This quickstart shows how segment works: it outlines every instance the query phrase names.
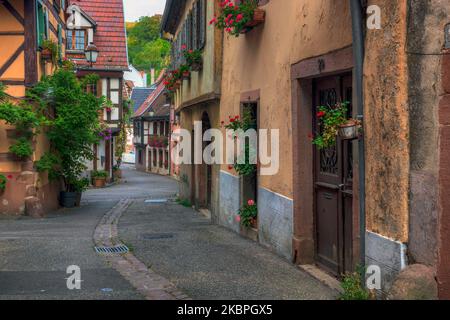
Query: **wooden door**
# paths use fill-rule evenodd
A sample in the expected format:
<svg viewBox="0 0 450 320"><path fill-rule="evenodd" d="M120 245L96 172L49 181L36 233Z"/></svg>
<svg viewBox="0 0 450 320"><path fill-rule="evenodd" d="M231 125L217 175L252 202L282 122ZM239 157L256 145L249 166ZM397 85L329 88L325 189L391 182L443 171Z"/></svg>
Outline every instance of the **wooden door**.
<svg viewBox="0 0 450 320"><path fill-rule="evenodd" d="M352 142L337 138L336 145L330 148L322 149L315 147L314 154L315 219L316 260L318 264L335 274L339 275L346 271L351 270L352 245L353 213L352 179L353 171ZM347 101L351 102L352 92L352 75L342 75L316 79L314 83L314 113L313 125L315 132L320 132L321 128L315 116L319 106L333 106L340 102ZM350 105L349 114L352 112Z"/></svg>

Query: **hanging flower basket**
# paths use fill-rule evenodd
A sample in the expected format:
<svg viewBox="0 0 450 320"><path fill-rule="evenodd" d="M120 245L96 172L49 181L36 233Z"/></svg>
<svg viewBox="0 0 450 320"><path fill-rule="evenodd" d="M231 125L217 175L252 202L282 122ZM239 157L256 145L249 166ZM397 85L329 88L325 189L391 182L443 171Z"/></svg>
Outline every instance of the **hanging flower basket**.
<svg viewBox="0 0 450 320"><path fill-rule="evenodd" d="M262 9L255 9L253 16L253 19L245 24L244 28L242 29L241 33L244 34L250 31L255 27L265 22L265 11Z"/></svg>
<svg viewBox="0 0 450 320"><path fill-rule="evenodd" d="M346 123L340 126L338 132L339 137L344 140L350 140L357 139L359 135L359 130L361 126L359 120L349 119L350 120Z"/></svg>

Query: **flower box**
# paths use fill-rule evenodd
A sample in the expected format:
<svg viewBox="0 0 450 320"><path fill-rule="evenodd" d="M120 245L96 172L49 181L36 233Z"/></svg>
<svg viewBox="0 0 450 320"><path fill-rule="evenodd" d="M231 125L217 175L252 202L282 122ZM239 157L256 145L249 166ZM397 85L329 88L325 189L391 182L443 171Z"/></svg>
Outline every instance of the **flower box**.
<svg viewBox="0 0 450 320"><path fill-rule="evenodd" d="M52 59L52 53L50 49L42 49L41 54L41 59L45 61L51 61Z"/></svg>
<svg viewBox="0 0 450 320"><path fill-rule="evenodd" d="M193 71L196 71L197 72L202 70L203 68L203 62L195 62L197 63L193 63L191 66L191 70Z"/></svg>
<svg viewBox="0 0 450 320"><path fill-rule="evenodd" d="M255 9L253 16L253 19L247 23L246 24L244 28L241 32L243 34L244 34L250 31L255 27L265 22L265 10L261 9Z"/></svg>
<svg viewBox="0 0 450 320"><path fill-rule="evenodd" d="M265 10L261 9L255 9L253 16L253 20L249 21L246 25L246 27L254 27L261 24L265 22Z"/></svg>

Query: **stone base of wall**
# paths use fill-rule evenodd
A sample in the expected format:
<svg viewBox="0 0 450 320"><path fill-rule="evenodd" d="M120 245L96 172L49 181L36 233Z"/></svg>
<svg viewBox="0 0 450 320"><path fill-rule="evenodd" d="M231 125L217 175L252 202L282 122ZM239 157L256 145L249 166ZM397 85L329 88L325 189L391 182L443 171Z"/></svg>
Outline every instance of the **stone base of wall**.
<svg viewBox="0 0 450 320"><path fill-rule="evenodd" d="M241 203L240 186L240 178L225 172L221 170L220 175L220 210L218 219L218 223L223 226L252 239L257 240L262 244L289 260L291 259L292 251L293 219L293 200L263 188L258 188L258 235L252 235L244 234L237 219L237 213L240 208Z"/></svg>
<svg viewBox="0 0 450 320"><path fill-rule="evenodd" d="M258 219L259 239L260 243L270 248L287 259L291 260L292 254L293 219L293 200L276 193L270 191L264 188L259 188L258 193Z"/></svg>
<svg viewBox="0 0 450 320"><path fill-rule="evenodd" d="M366 231L366 266L375 265L380 267L381 271L381 277L382 293L386 294L389 290L398 275L407 265L407 248L405 244L393 240L372 232Z"/></svg>
<svg viewBox="0 0 450 320"><path fill-rule="evenodd" d="M234 176L223 171L220 171L220 176L219 180L220 188L220 198L219 200L220 204L220 208L218 216L218 224L230 229L238 233L240 232L240 225L236 218L237 217L237 213L240 208L240 181L239 177Z"/></svg>

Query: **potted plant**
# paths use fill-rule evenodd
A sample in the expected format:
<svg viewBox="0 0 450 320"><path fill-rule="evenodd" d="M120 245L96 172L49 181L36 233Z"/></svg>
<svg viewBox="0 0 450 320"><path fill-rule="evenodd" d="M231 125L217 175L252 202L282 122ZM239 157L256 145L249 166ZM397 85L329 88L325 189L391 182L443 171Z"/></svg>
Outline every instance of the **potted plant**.
<svg viewBox="0 0 450 320"><path fill-rule="evenodd" d="M98 171L92 171L91 175L93 182L94 187L98 188L102 188L105 187L106 183L106 180L108 176L108 174L106 171L100 170Z"/></svg>
<svg viewBox="0 0 450 320"><path fill-rule="evenodd" d="M257 226L257 218L258 212L257 205L254 200L249 200L246 205L243 206L238 212L238 213L240 217L240 222L244 227L251 228L256 228Z"/></svg>
<svg viewBox="0 0 450 320"><path fill-rule="evenodd" d="M121 170L119 165L114 165L113 168L113 173L114 179L121 179L122 177L122 170Z"/></svg>
<svg viewBox="0 0 450 320"><path fill-rule="evenodd" d="M181 75L181 79L184 80L189 80L190 78L190 73L189 66L186 64L184 64L180 66L179 69Z"/></svg>
<svg viewBox="0 0 450 320"><path fill-rule="evenodd" d="M198 49L194 50L184 50L184 52L183 52L188 68L192 71L201 71L201 70L203 66L203 62L202 51Z"/></svg>
<svg viewBox="0 0 450 320"><path fill-rule="evenodd" d="M235 160L233 167L239 175L244 176L249 176L255 174L257 170L257 163L252 163L251 159L257 159L257 153L254 147L249 143L251 142L245 141L244 150ZM229 124L224 125L225 128L232 131L233 136L236 140L238 138L237 133L239 131L245 132L250 129L255 129L256 125L255 121L252 118L250 112L245 112L241 120L239 114L233 117L229 116Z"/></svg>
<svg viewBox="0 0 450 320"><path fill-rule="evenodd" d="M313 139L313 143L320 149L331 147L336 144L336 140L337 136L341 136L344 139L353 139L357 138L360 125L360 121L347 117L349 102L342 102L332 106L320 106L316 115L318 119L321 129L319 134Z"/></svg>
<svg viewBox="0 0 450 320"><path fill-rule="evenodd" d="M60 194L60 201L61 205L70 207L76 205L81 193L86 187L86 181L81 178L87 168L86 161L95 159L92 145L99 142L99 133L100 121L97 113L102 110L103 100L85 91L86 84L97 83L98 76L79 80L74 72L61 68L52 75L44 78L34 87L29 89L30 95L41 108L52 110L51 116L46 116L45 132L50 143L50 148L40 159L35 162L37 172L47 172L50 180L61 182L64 188Z"/></svg>
<svg viewBox="0 0 450 320"><path fill-rule="evenodd" d="M78 179L74 179L72 182L73 187L73 191L71 192L63 192L61 196L61 203L63 207L74 207L72 206L78 207L81 205L81 201L82 193L83 192L88 189L89 183L89 179L85 178L80 178Z"/></svg>
<svg viewBox="0 0 450 320"><path fill-rule="evenodd" d="M229 34L237 37L241 34L246 33L258 25L264 23L265 19L265 11L258 8L258 0L243 0L241 4L237 5L233 4L232 0L226 0L221 3L221 11L219 16L215 16L210 22L210 25L214 24L218 28L224 30Z"/></svg>
<svg viewBox="0 0 450 320"><path fill-rule="evenodd" d="M5 176L2 174L0 174L0 196L5 191L6 187L7 180L6 176Z"/></svg>
<svg viewBox="0 0 450 320"><path fill-rule="evenodd" d="M43 40L41 47L42 48L41 53L41 58L46 61L50 61L50 60L55 64L56 64L58 57L59 47L58 49L58 44L49 39L45 39L47 40Z"/></svg>

